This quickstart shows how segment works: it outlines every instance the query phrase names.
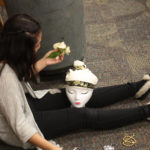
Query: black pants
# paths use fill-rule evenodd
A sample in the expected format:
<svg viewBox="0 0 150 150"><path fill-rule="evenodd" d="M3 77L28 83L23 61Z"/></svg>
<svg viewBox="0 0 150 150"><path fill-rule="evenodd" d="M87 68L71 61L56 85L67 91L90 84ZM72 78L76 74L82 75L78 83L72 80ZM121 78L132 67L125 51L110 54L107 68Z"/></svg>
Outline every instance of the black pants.
<svg viewBox="0 0 150 150"><path fill-rule="evenodd" d="M46 138L48 139L60 136L66 134L70 132L77 131L81 129L91 129L100 130L111 129L116 128L143 120L150 115L149 106L142 106L133 108L125 109L121 109L101 110L100 107L112 104L118 101L123 100L132 96L134 96L137 91L143 85L145 81L142 81L120 85L100 88L95 89L92 97L88 103L85 108L71 108L70 103L65 94L65 89L62 89L62 93L58 93L53 95L47 93L41 100L32 98L29 94L26 95L30 106L36 121L39 127L43 133Z"/></svg>

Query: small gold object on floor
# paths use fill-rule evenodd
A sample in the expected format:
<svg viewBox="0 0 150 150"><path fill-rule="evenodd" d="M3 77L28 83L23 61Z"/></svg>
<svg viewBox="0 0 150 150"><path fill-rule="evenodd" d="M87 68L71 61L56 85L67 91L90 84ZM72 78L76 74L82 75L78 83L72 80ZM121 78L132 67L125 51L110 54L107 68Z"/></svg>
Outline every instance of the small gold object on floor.
<svg viewBox="0 0 150 150"><path fill-rule="evenodd" d="M136 144L137 143L134 137L134 133L132 136L127 135L123 137L123 141L122 144L127 147L130 147Z"/></svg>

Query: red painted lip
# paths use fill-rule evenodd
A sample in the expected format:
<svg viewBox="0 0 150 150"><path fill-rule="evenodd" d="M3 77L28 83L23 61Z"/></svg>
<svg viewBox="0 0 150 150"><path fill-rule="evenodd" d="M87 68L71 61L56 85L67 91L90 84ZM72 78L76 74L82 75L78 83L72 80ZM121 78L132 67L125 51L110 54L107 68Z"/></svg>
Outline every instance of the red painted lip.
<svg viewBox="0 0 150 150"><path fill-rule="evenodd" d="M82 103L79 102L74 103L78 105Z"/></svg>

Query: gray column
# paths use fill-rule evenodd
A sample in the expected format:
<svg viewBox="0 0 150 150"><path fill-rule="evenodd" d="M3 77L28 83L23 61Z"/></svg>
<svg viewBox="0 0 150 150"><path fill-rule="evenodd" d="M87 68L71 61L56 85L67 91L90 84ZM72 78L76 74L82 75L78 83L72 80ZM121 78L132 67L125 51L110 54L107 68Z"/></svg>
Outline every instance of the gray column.
<svg viewBox="0 0 150 150"><path fill-rule="evenodd" d="M65 43L71 47L71 52L69 56L65 56L64 60L62 63L55 65L47 67L44 71L58 70L61 69L71 66L74 60L84 58L86 48L85 37L83 5L83 1L81 0L5 0L6 9L7 9L8 16L10 16L17 13L26 13L32 16L36 19L41 23L43 33L43 37L41 45L41 49L39 50L38 55L39 58L43 56L47 51L52 49L52 45L57 42L65 41Z"/></svg>

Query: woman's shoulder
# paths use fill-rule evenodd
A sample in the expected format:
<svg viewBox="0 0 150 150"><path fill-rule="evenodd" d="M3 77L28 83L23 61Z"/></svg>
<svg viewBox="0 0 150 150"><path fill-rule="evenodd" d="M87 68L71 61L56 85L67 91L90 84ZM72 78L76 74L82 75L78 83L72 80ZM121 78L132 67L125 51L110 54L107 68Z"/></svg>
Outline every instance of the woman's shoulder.
<svg viewBox="0 0 150 150"><path fill-rule="evenodd" d="M21 85L20 81L19 81L17 76L16 74L11 67L7 64L6 63L0 75L0 94L3 94L3 91L5 94L7 90L10 89L13 91L16 91L19 87L20 89Z"/></svg>
<svg viewBox="0 0 150 150"><path fill-rule="evenodd" d="M15 79L17 78L16 74L14 71L8 64L5 64L5 65L1 63L0 63L0 70L2 66L3 69L2 70L0 75L0 79L2 79L2 78L7 78L8 79L9 78L9 79L11 78L12 80L14 77ZM4 66L3 65L4 65Z"/></svg>

